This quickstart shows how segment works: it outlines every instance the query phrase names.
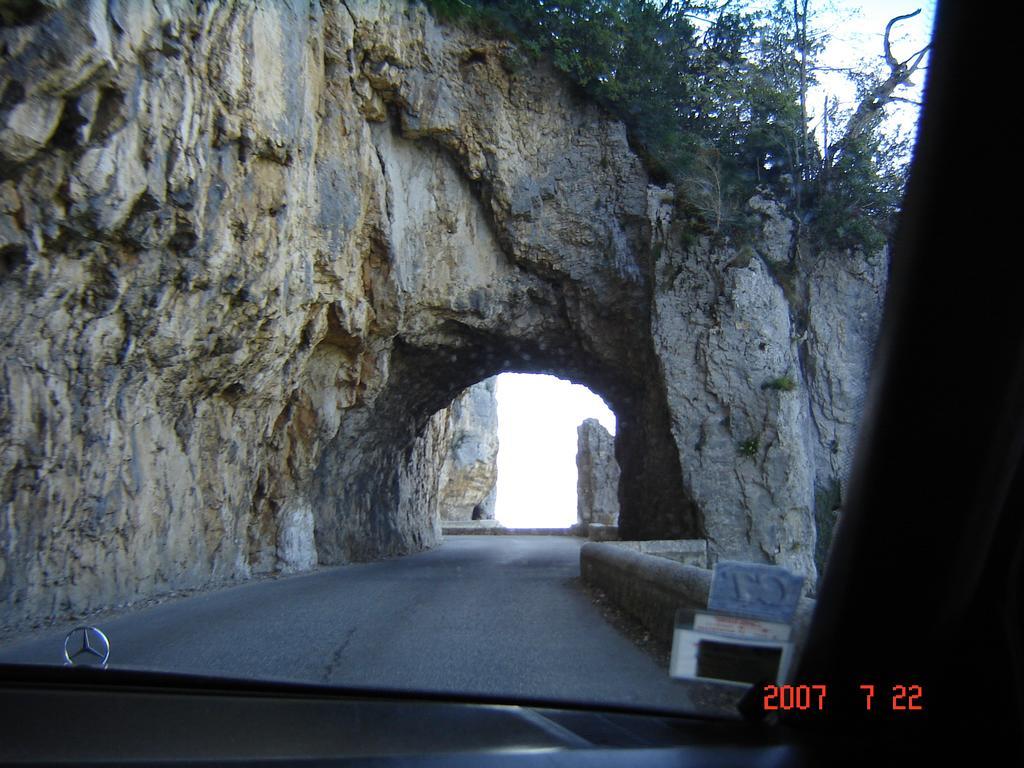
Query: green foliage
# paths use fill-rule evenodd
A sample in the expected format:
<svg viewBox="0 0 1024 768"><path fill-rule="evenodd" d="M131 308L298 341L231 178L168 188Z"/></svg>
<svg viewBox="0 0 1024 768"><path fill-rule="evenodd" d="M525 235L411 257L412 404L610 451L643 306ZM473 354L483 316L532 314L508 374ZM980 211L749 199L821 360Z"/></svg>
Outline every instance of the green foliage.
<svg viewBox="0 0 1024 768"><path fill-rule="evenodd" d="M753 436L739 443L737 449L740 455L747 457L753 457L757 455L760 447L760 441L758 436Z"/></svg>
<svg viewBox="0 0 1024 768"><path fill-rule="evenodd" d="M797 386L796 382L789 374L769 380L763 383L761 388L787 392L795 390Z"/></svg>
<svg viewBox="0 0 1024 768"><path fill-rule="evenodd" d="M444 21L450 22L465 19L477 14L478 10L474 4L467 3L462 0L429 0L425 3L430 9L435 18Z"/></svg>
<svg viewBox="0 0 1024 768"><path fill-rule="evenodd" d="M814 213L814 231L825 245L847 249L877 250L888 240L903 196L907 172L905 159L909 154L908 140L902 137L891 138L869 133L846 147L822 183L823 190Z"/></svg>
<svg viewBox="0 0 1024 768"><path fill-rule="evenodd" d="M885 242L902 195L907 144L888 140L874 127L834 154L818 146L803 107L821 46L821 35L809 34L790 1L725 3L703 0L568 0L556 4L540 0L424 0L437 18L491 31L514 41L530 57L544 56L588 95L622 118L629 130L630 139L656 181L676 183L679 208L703 233L737 235L747 224L740 212L757 185L766 186L789 206L826 247L873 250ZM860 91L867 94L878 79L864 74ZM839 125L834 108L829 119Z"/></svg>
<svg viewBox="0 0 1024 768"><path fill-rule="evenodd" d="M694 140L679 129L679 118L688 112L692 52L696 43L694 30L686 14L695 6L689 3L655 3L644 0L569 0L554 5L531 0L425 0L436 17L476 26L489 25L499 28L504 36L545 54L553 64L594 99L616 113L627 123L633 143L654 174L672 180L688 164Z"/></svg>

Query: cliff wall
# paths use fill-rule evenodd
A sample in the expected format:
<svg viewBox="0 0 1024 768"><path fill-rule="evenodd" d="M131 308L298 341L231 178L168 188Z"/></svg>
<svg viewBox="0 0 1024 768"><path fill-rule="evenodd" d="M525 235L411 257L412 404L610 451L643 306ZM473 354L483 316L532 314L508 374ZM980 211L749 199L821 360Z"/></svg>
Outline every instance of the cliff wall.
<svg viewBox="0 0 1024 768"><path fill-rule="evenodd" d="M590 386L616 410L623 538L708 537L715 554L782 562L813 575L815 489L845 472L878 315L885 261L819 256L798 266L808 274L806 297L788 296L772 270L776 256L686 237L665 191L651 186L621 124L505 43L437 24L421 6L398 2L196 3L94 1L21 4L0 32L0 491L0 612L11 623L109 606L172 589L414 551L434 545L444 424L430 418L467 387L504 370L554 373ZM791 392L762 388L764 378L789 373L799 385Z"/></svg>

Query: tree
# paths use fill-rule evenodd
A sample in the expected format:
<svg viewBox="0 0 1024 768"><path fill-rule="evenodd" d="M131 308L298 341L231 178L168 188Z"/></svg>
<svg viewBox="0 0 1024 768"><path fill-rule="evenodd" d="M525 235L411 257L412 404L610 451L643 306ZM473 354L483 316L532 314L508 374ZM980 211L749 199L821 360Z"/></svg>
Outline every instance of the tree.
<svg viewBox="0 0 1024 768"><path fill-rule="evenodd" d="M826 185L839 159L844 152L850 152L876 131L886 105L893 102L907 100L895 94L898 89L911 84L911 78L921 65L930 48L930 44L919 50L903 61L899 61L892 52L891 33L896 23L917 16L922 11L918 9L912 13L892 18L887 24L883 40L884 59L889 69L888 76L864 88L857 107L847 122L840 138L830 146L826 146L822 174Z"/></svg>
<svg viewBox="0 0 1024 768"><path fill-rule="evenodd" d="M883 135L879 127L884 106L904 99L898 94L923 63L927 46L901 61L892 50L891 33L895 25L921 12L895 17L886 26L883 46L888 72L883 78L855 71L860 97L856 108L844 118L826 98L823 138L819 144L810 125L809 99L825 37L813 28L811 0L773 0L769 6L745 0L500 0L428 0L437 14L485 25L520 42L529 52L544 56L589 95L624 119L633 144L657 181L675 181L686 208L716 233L737 221L732 214L759 184L771 186L790 206L798 222L812 222L824 240L850 246L875 247L901 197L905 143Z"/></svg>
<svg viewBox="0 0 1024 768"><path fill-rule="evenodd" d="M826 131L821 165L818 175L818 229L830 234L838 245L878 248L886 238L903 196L909 153L909 138L898 135L887 135L880 130L885 105L906 100L897 92L911 83L911 78L920 67L930 47L926 46L900 62L892 51L891 34L895 24L920 14L920 10L890 19L886 26L883 38L883 54L888 71L884 76L856 75L858 90L857 105L842 127L835 126L838 138L830 144L828 126L835 113L826 109Z"/></svg>

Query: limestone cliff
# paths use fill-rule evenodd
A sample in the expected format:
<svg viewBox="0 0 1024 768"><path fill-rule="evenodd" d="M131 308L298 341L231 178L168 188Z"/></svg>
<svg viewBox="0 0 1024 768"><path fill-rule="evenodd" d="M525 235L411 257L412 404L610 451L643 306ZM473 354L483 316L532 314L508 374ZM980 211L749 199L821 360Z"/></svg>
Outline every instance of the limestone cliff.
<svg viewBox="0 0 1024 768"><path fill-rule="evenodd" d="M597 419L585 419L577 428L577 520L583 524L596 523L604 525L617 525L619 512L618 493L620 474L614 451L614 438Z"/></svg>
<svg viewBox="0 0 1024 768"><path fill-rule="evenodd" d="M495 379L491 378L468 389L455 398L451 405L435 417L449 421L450 438L446 457L438 470L439 478L438 509L441 520L466 521L476 519L493 519L495 512L498 442L497 403L495 397Z"/></svg>
<svg viewBox="0 0 1024 768"><path fill-rule="evenodd" d="M467 387L503 370L552 373L584 383L616 410L621 530L625 538L709 537L713 554L776 560L813 574L815 488L846 470L883 283L884 260L795 256L808 281L801 296L788 296L772 265L781 257L683 237L665 192L650 186L621 124L505 43L437 24L421 6L399 2L197 3L58 0L12 6L0 37L0 326L3 330L0 395L0 612L11 622L118 604L165 590L412 551L434 545L444 425L431 417ZM766 381L787 374L798 383L792 391L762 388Z"/></svg>
<svg viewBox="0 0 1024 768"><path fill-rule="evenodd" d="M738 559L782 564L809 576L816 575L817 521L832 521L850 468L887 281L887 254L821 253L797 234L781 207L766 197L754 197L749 207L761 215L761 229L744 245L687 234L666 208L664 192L651 187L651 208L661 257L655 273L655 312L652 329L664 379L686 487L703 512L710 552Z"/></svg>

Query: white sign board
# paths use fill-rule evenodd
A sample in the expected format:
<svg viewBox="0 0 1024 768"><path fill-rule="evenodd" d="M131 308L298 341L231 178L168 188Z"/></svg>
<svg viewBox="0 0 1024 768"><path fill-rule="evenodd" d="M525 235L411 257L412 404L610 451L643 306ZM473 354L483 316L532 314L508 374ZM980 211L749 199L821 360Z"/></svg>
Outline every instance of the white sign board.
<svg viewBox="0 0 1024 768"><path fill-rule="evenodd" d="M740 684L752 684L760 682L783 683L792 657L793 647L791 642L733 638L728 636L676 627L670 664L670 676L674 678L732 682Z"/></svg>

